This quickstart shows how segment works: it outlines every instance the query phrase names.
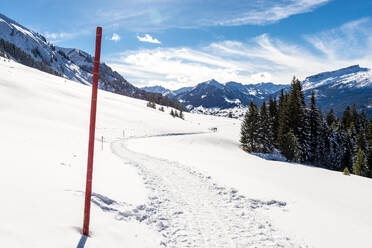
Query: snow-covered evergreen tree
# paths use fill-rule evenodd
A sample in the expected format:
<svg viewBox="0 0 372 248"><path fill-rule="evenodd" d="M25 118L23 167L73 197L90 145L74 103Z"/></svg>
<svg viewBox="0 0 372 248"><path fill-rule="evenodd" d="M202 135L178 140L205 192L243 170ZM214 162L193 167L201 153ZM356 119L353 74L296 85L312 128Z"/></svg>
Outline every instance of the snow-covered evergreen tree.
<svg viewBox="0 0 372 248"><path fill-rule="evenodd" d="M310 103L310 107L308 111L309 129L310 134L309 147L308 161L312 163L316 161L318 156L319 156L318 151L319 153L318 146L319 146L321 142L320 138L321 134L321 130L320 129L322 125L323 120L321 111L316 107L316 104L315 95L313 91L311 96Z"/></svg>
<svg viewBox="0 0 372 248"><path fill-rule="evenodd" d="M249 107L246 113L243 121L241 127L241 136L240 141L243 146L243 148L248 150L250 152L258 152L259 144L259 139L260 139L258 131L259 120L259 116L258 109L257 105L252 102L251 102Z"/></svg>
<svg viewBox="0 0 372 248"><path fill-rule="evenodd" d="M310 140L308 120L306 113L306 107L303 93L301 83L298 79L294 77L291 84L291 89L289 95L288 109L289 119L289 126L293 133L296 137L298 141L299 149L300 149L301 157L300 161L307 161L309 157L309 138Z"/></svg>
<svg viewBox="0 0 372 248"><path fill-rule="evenodd" d="M277 144L278 129L279 125L279 120L278 116L279 116L278 112L278 108L276 99L272 99L272 97L270 96L268 105L268 109L270 120L272 124L273 142L274 142L273 145Z"/></svg>
<svg viewBox="0 0 372 248"><path fill-rule="evenodd" d="M259 115L259 126L258 130L259 134L259 139L260 147L261 147L260 151L264 153L270 153L272 152L274 147L273 126L272 120L266 106L266 102L264 101L261 106L260 112Z"/></svg>
<svg viewBox="0 0 372 248"><path fill-rule="evenodd" d="M353 167L353 171L355 175L363 176L367 176L368 170L367 165L366 156L361 148L359 148L357 153L356 160Z"/></svg>

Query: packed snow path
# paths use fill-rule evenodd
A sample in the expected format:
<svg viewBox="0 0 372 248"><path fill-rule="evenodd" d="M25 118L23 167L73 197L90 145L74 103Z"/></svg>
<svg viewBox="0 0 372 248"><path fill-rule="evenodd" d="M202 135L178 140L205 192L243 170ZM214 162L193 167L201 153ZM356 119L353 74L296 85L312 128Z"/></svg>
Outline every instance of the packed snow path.
<svg viewBox="0 0 372 248"><path fill-rule="evenodd" d="M127 141L121 140L110 143L113 153L120 157L126 162L136 167L143 178L149 193L149 201L147 205L137 207L131 210L124 206L97 195L92 199L104 210L114 211L119 219L133 218L155 227L163 236L162 247L247 247L304 247L295 243L275 230L269 222L261 215L254 210L261 207L285 207L285 202L271 201L267 202L249 199L237 194L236 190L219 187L211 178L175 162L152 157L129 150L126 146Z"/></svg>

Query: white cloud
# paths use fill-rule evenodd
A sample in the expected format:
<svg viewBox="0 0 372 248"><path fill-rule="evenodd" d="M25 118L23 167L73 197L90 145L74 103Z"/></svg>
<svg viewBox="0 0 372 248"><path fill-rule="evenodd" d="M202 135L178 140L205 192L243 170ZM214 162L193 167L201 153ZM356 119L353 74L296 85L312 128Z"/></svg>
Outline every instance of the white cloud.
<svg viewBox="0 0 372 248"><path fill-rule="evenodd" d="M95 19L107 26L124 27L131 31L142 32L146 32L163 29L174 28L192 28L210 26L214 26L261 25L273 23L297 14L311 12L332 0L252 0L224 1L176 0L170 1L158 0L154 1L144 0L127 0L125 6L120 1L107 3L103 6L99 6L99 10Z"/></svg>
<svg viewBox="0 0 372 248"><path fill-rule="evenodd" d="M113 33L111 38L109 39L116 42L120 40L122 38L118 35L119 34Z"/></svg>
<svg viewBox="0 0 372 248"><path fill-rule="evenodd" d="M148 34L144 34L146 35L142 37L141 36L137 36L137 39L142 42L145 42L157 44L161 44L161 43L158 39L154 38Z"/></svg>
<svg viewBox="0 0 372 248"><path fill-rule="evenodd" d="M61 33L53 32L45 32L44 35L46 38L52 42L56 43L61 41L70 39L74 38L80 34L77 32L69 32L71 33L65 32L59 32ZM84 32L83 32L84 34L86 33Z"/></svg>
<svg viewBox="0 0 372 248"><path fill-rule="evenodd" d="M116 70L124 75L130 82L142 85L150 84L154 82L162 82L163 86L173 89L191 85L214 78L220 82L235 81L243 83L254 83L271 81L275 83L289 83L294 74L301 79L310 75L324 71L337 69L355 64L372 67L372 20L367 18L347 23L336 29L305 37L305 43L301 45L289 44L264 34L256 37L245 43L234 41L228 41L212 43L207 46L197 49L185 48L167 48L145 49L122 53L112 57L110 65Z"/></svg>

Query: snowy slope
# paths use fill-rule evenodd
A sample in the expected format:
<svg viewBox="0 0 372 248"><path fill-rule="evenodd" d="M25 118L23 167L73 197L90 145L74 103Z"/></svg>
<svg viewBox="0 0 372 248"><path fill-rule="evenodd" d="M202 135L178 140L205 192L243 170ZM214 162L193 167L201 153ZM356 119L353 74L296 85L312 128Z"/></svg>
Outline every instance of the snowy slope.
<svg viewBox="0 0 372 248"><path fill-rule="evenodd" d="M243 152L237 144L240 125L240 120L185 113L185 120L170 117L168 109L164 112L145 107L147 102L99 90L94 171L91 234L84 247L319 247L370 247L369 235L372 228L372 199L364 196L372 194L372 180L290 163L267 161ZM4 199L0 207L0 243L7 247L77 247L81 237L79 229L82 225L90 97L90 88L1 58L0 65L0 129L2 133L0 145L0 194ZM219 130L215 133L208 130L215 126ZM100 139L103 135L104 142L102 151Z"/></svg>

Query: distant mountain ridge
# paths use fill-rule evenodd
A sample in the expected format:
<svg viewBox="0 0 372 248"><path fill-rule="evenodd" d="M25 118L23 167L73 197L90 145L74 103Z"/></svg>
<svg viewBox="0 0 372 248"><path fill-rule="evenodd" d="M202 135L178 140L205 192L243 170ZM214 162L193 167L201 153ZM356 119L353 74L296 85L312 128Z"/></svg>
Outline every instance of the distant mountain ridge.
<svg viewBox="0 0 372 248"><path fill-rule="evenodd" d="M92 83L93 67L94 57L83 51L78 49L58 47L47 41L45 37L40 34L29 29L0 13L0 56L4 56L23 64L40 70L88 85ZM134 86L130 83L118 73L114 71L104 63L100 63L99 87L100 89L136 98L154 101L161 104L179 108L183 108L181 104L175 99L169 99L160 94L149 93Z"/></svg>
<svg viewBox="0 0 372 248"><path fill-rule="evenodd" d="M211 114L215 115L241 117L245 112L249 103L252 101L259 105L270 97L277 98L281 90L288 91L291 85L269 83L247 84L243 84L235 82L229 82L222 84L212 78L211 80L200 83L193 87L190 87L178 94L173 91L163 88L168 95L175 98L184 103L187 108L193 112ZM302 83L304 94L307 101L308 101L313 90L316 94L317 102L320 109L325 112L333 108L336 114L340 117L347 105L356 104L358 109L365 109L368 115L372 115L372 73L370 69L361 67L357 64L336 70L324 72L307 77Z"/></svg>
<svg viewBox="0 0 372 248"><path fill-rule="evenodd" d="M370 69L361 67L357 64L352 66L329 72L325 72L308 77L302 82L305 96L308 101L313 90L315 92L318 105L323 111L327 111L332 108L338 116L341 116L346 106L349 105L356 104L358 110L364 109L370 117L372 114L372 72Z"/></svg>
<svg viewBox="0 0 372 248"><path fill-rule="evenodd" d="M194 112L213 114L218 114L223 113L222 115L228 115L227 109L233 109L234 116L241 115L241 110L245 111L244 108L252 101L259 104L270 95L284 88L288 88L288 85L282 85L274 84L270 82L266 83L252 84L243 84L236 82L229 82L222 84L214 79L213 79L200 83L193 87L185 87L178 90L172 91L160 86L148 87L141 88L147 91L154 92L162 92L170 97L174 97L184 104L188 109Z"/></svg>

